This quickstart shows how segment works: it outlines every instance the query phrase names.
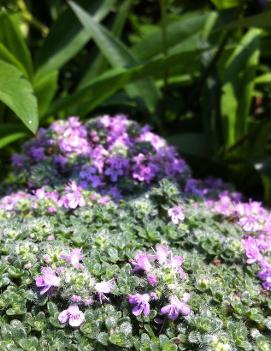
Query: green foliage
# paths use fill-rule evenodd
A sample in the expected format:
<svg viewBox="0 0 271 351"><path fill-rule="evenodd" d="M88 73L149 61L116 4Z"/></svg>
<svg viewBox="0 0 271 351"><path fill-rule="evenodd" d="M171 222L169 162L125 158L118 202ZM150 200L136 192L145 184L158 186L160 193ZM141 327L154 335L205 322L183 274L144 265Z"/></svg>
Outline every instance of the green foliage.
<svg viewBox="0 0 271 351"><path fill-rule="evenodd" d="M46 199L40 201L34 211L30 201L24 204L18 204L14 213L2 210L0 214L1 249L0 271L1 275L0 284L1 333L0 350L49 350L129 350L133 351L174 350L197 350L201 348L214 351L229 350L246 350L261 351L270 349L270 318L271 312L270 297L267 292L262 291L253 267L247 267L241 245L241 231L238 226L212 214L199 199L187 198L174 183L165 180L140 196L136 195L123 201L118 205L111 203L104 205L93 202L88 206L71 211L59 208L56 215L52 216L43 212ZM141 285L141 279L132 274L129 261L134 258L135 253L141 250L151 250L160 242L169 243L175 253L185 257L184 268L188 275L187 283L192 295L190 304L193 314L188 318L180 318L175 321L166 321L162 326L155 323L151 317L133 317L126 295L133 293L136 288ZM58 315L63 309L63 303L57 299L41 296L33 283L44 263L45 253L55 260L62 251L70 247L81 247L85 256L84 261L92 275L99 279L115 279L117 289L113 297L102 305L94 304L85 310L86 321L77 329L61 325L58 321ZM176 201L180 202L186 217L185 222L178 225L172 224L166 212ZM55 240L48 241L49 234Z"/></svg>
<svg viewBox="0 0 271 351"><path fill-rule="evenodd" d="M45 125L56 118L71 114L79 114L85 118L100 111L107 112L124 111L150 122L184 152L192 166L198 169L200 165L208 163L207 173L220 172L250 194L256 189L267 202L271 201L270 189L271 179L268 169L270 149L269 143L270 133L269 124L271 87L269 50L270 44L270 21L271 7L270 2L258 1L228 0L197 1L114 0L90 1L82 0L66 2L41 0L39 8L34 1L13 0L4 2L0 12L0 60L18 70L24 78L25 93L21 84L11 86L14 94L12 103L2 96L0 108L0 123L8 125L15 123L14 116L19 117L26 124L12 131L8 128L1 134L2 162L19 143L29 136L28 129L34 133L38 124ZM26 94L32 103L24 99L24 104L20 104L21 94ZM33 120L31 126L26 121Z"/></svg>
<svg viewBox="0 0 271 351"><path fill-rule="evenodd" d="M38 125L38 120L37 103L36 99L33 95L33 89L29 81L24 78L19 70L15 67L3 61L0 61L0 101L7 105L10 109L14 111L27 127L34 133L37 131Z"/></svg>

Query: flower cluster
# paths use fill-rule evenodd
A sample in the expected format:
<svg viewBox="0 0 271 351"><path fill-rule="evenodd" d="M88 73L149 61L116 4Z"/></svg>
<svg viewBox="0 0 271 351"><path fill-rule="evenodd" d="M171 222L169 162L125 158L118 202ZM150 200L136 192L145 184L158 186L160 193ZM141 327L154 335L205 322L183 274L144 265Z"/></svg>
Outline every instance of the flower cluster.
<svg viewBox="0 0 271 351"><path fill-rule="evenodd" d="M129 303L133 306L132 313L136 316L143 314L147 316L151 313L151 308L150 304L159 305L166 301L169 302L160 309L160 317L167 316L170 320L175 320L180 316L188 316L191 314L191 310L188 304L190 298L190 294L186 292L186 285L187 275L182 268L182 264L184 260L182 256L174 255L172 251L168 246L161 244L156 246L154 253L141 252L137 253L135 257L131 262L133 268L132 272L142 276L146 277L146 291L130 295L128 298ZM157 318L157 322L160 322L161 318Z"/></svg>
<svg viewBox="0 0 271 351"><path fill-rule="evenodd" d="M13 159L13 166L18 170L23 170L28 173L27 182L28 188L32 189L37 187L35 179L37 172L42 166L49 167L54 171L48 178L46 170L39 172L39 184L41 180L44 185L53 185L59 183L67 183L71 180L76 181L77 185L84 189L94 189L101 193L107 193L118 199L121 191L126 193L133 186L149 185L165 176L178 180L188 176L189 170L184 160L179 157L173 147L168 146L164 140L152 132L148 126L142 128L136 122L131 122L123 115L117 115L113 117L103 116L86 125L81 124L77 117L71 117L66 121L54 122L47 130L41 129L37 137L24 145L22 155L14 154ZM65 199L66 206L70 205L70 197L76 197L77 191L72 189L72 195ZM75 205L72 198L71 205Z"/></svg>
<svg viewBox="0 0 271 351"><path fill-rule="evenodd" d="M208 200L206 203L208 207L211 207L214 212L231 218L244 230L244 236L242 241L247 259L247 263L251 264L255 263L259 265L260 271L258 272L258 276L262 282L264 289L271 290L271 215L267 210L263 208L261 203L253 201L245 202L234 200L227 194L221 194L219 200Z"/></svg>
<svg viewBox="0 0 271 351"><path fill-rule="evenodd" d="M85 308L91 305L96 301L102 304L104 300L109 300L108 296L112 291L115 285L114 280L97 282L95 278L90 273L82 261L84 257L80 249L75 248L67 252L63 252L57 257L52 258L49 254L44 255L43 259L47 265L41 268L41 274L36 279L36 286L39 290L40 295L46 294L51 298L56 298L60 296L62 300L70 304L67 309L61 312L58 317L59 323L64 323L68 322L70 326L75 327L79 326L85 321L84 313L79 309L79 305Z"/></svg>

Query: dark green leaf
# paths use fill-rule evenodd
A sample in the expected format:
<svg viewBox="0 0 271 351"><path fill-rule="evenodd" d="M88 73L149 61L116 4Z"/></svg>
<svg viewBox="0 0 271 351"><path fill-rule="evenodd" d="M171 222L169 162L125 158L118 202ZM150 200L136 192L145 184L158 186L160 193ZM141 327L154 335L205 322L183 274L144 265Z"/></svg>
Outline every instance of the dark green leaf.
<svg viewBox="0 0 271 351"><path fill-rule="evenodd" d="M190 13L192 14L187 14L181 17L177 20L169 24L167 28L167 48L174 48L177 44L180 53L181 49L183 51L190 51L192 47L194 49L197 45L202 34L204 26L210 14L194 13ZM138 43L133 47L132 52L138 59L143 60L150 59L157 55L162 54L162 43L161 30L159 27L157 30L144 38Z"/></svg>
<svg viewBox="0 0 271 351"><path fill-rule="evenodd" d="M137 62L133 55L130 52L123 43L119 41L119 40L103 27L100 25L78 5L71 1L70 0L70 5L78 17L81 22L85 27L91 34L95 42L101 51L113 67L119 68L120 67L128 67L136 64ZM140 96L145 102L147 107L152 111L153 111L157 103L159 97L159 93L157 89L150 78L145 79L140 81L135 84L128 87L128 91L131 96Z"/></svg>
<svg viewBox="0 0 271 351"><path fill-rule="evenodd" d="M80 89L87 85L86 83L91 80L97 78L108 66L108 62L101 53L100 51L95 59L88 68L83 76L83 77L78 87ZM129 13L129 10L131 6L131 0L127 0L129 1L126 1L121 5L119 10L116 15L112 28L112 33L117 37L119 37L123 29L126 20Z"/></svg>
<svg viewBox="0 0 271 351"><path fill-rule="evenodd" d="M107 72L100 77L88 83L84 88L79 90L72 95L60 99L55 102L48 114L52 114L59 111L73 107L72 113L83 115L92 110L108 98L112 96L115 92L122 88L126 85L143 77L147 74L155 76L158 75L162 75L166 67L172 65L179 65L183 66L188 59L192 66L194 61L199 59L199 55L200 51L193 51L191 52L183 53L175 55L171 55L166 58L159 58L144 65L138 65L129 69L117 69Z"/></svg>
<svg viewBox="0 0 271 351"><path fill-rule="evenodd" d="M71 10L67 9L53 25L47 38L38 52L35 61L35 66L37 67L38 73L36 74L46 73L60 68L69 60L81 50L91 37L91 33L80 24ZM110 11L115 0L100 0L90 1L84 0L80 2L87 12L91 13L96 21L102 20Z"/></svg>

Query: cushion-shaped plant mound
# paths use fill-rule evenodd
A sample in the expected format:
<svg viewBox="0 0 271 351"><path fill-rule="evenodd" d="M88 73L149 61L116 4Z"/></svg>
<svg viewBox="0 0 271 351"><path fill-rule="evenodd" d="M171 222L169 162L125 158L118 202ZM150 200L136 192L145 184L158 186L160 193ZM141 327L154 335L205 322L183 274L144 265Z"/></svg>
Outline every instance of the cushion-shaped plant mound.
<svg viewBox="0 0 271 351"><path fill-rule="evenodd" d="M235 350L268 351L271 347L271 308L270 291L271 287L270 246L271 221L269 212L256 202L246 202L228 186L212 178L202 181L193 179L187 165L166 142L154 134L146 127L142 128L122 116L110 117L106 116L84 125L74 118L55 123L24 146L22 154L13 157L14 171L2 185L6 193L0 200L0 290L0 350L129 350L133 351L172 350L205 350L222 351Z"/></svg>

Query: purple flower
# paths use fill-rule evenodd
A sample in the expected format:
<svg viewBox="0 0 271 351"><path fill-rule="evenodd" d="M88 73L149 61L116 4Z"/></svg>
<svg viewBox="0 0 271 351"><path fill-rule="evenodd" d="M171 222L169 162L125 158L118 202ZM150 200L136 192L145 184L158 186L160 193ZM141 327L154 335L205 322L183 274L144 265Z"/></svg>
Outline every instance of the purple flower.
<svg viewBox="0 0 271 351"><path fill-rule="evenodd" d="M174 320L175 320L180 316L178 315L187 316L191 314L191 310L189 306L187 304L188 298L186 294L184 301L180 301L176 296L171 296L170 299L170 304L167 305L161 308L161 314L163 314L167 315L169 319Z"/></svg>
<svg viewBox="0 0 271 351"><path fill-rule="evenodd" d="M148 316L150 313L150 303L149 305L150 298L149 294L137 294L133 295L130 295L128 299L129 303L134 306L132 310L132 313L136 316L138 316L142 314L142 313L146 316Z"/></svg>
<svg viewBox="0 0 271 351"><path fill-rule="evenodd" d="M271 290L271 264L265 260L265 262L261 262L262 269L258 272L258 278L262 280L262 284L265 290Z"/></svg>
<svg viewBox="0 0 271 351"><path fill-rule="evenodd" d="M49 267L43 267L42 270L42 275L37 277L36 280L36 286L40 288L41 288L40 294L42 295L49 291L51 288L55 288L60 286L60 278L58 277L53 269Z"/></svg>
<svg viewBox="0 0 271 351"><path fill-rule="evenodd" d="M67 321L69 325L73 327L77 327L81 325L85 320L85 317L83 312L78 309L80 308L76 305L74 304L67 307L69 308L63 311L59 314L58 319L61 324L67 323Z"/></svg>
<svg viewBox="0 0 271 351"><path fill-rule="evenodd" d="M140 182L146 182L147 184L151 182L155 177L159 171L159 166L155 163L147 159L145 155L141 153L133 158L134 164L132 167L132 177Z"/></svg>
<svg viewBox="0 0 271 351"><path fill-rule="evenodd" d="M70 253L66 254L65 253L61 254L61 258L65 259L66 261L67 262L77 268L80 268L80 262L83 258L82 250L78 248L76 248L72 250L71 249Z"/></svg>
<svg viewBox="0 0 271 351"><path fill-rule="evenodd" d="M168 214L171 219L171 220L174 224L178 224L184 220L185 218L185 216L181 207L182 206L175 206L169 209L168 210Z"/></svg>
<svg viewBox="0 0 271 351"><path fill-rule="evenodd" d="M34 146L30 148L29 152L29 156L36 162L37 162L41 161L45 159L44 148L40 147L38 147Z"/></svg>
<svg viewBox="0 0 271 351"><path fill-rule="evenodd" d="M133 261L131 261L132 265L134 266L133 271L134 272L138 272L142 271L145 272L149 272L152 268L152 266L149 260L152 256L144 252L140 252L138 253L137 253Z"/></svg>
<svg viewBox="0 0 271 351"><path fill-rule="evenodd" d="M55 155L53 158L53 162L59 167L61 171L65 171L66 169L66 167L68 163L68 158L61 155Z"/></svg>
<svg viewBox="0 0 271 351"><path fill-rule="evenodd" d="M248 237L243 240L243 244L245 251L247 259L247 263L250 264L257 263L255 262L261 261L262 257L261 253L257 245L257 241L255 238L251 237Z"/></svg>
<svg viewBox="0 0 271 351"><path fill-rule="evenodd" d="M153 287L157 285L158 283L157 277L153 274L151 274L147 276L148 283L152 286L153 286Z"/></svg>
<svg viewBox="0 0 271 351"><path fill-rule="evenodd" d="M16 153L12 155L12 166L19 169L23 168L23 167L25 163L28 159L25 155L16 154Z"/></svg>
<svg viewBox="0 0 271 351"><path fill-rule="evenodd" d="M113 156L110 158L109 158L107 162L107 166L104 173L106 174L104 175L110 176L112 182L116 182L120 176L126 175L125 174L129 165L129 161L125 158L122 156L120 156L116 155L118 156Z"/></svg>
<svg viewBox="0 0 271 351"><path fill-rule="evenodd" d="M105 281L98 283L96 283L95 288L96 292L97 291L100 303L102 304L103 299L109 299L104 295L111 293L112 290L114 286L114 280L109 280L111 281Z"/></svg>

